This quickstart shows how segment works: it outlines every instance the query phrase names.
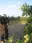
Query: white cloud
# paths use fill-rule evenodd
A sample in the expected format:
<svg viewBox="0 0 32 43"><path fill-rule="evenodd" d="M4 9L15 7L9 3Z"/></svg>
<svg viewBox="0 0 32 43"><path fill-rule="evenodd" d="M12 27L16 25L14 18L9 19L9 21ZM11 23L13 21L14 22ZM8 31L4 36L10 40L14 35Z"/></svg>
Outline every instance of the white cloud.
<svg viewBox="0 0 32 43"><path fill-rule="evenodd" d="M16 5L11 5L12 7L16 7Z"/></svg>
<svg viewBox="0 0 32 43"><path fill-rule="evenodd" d="M17 3L20 4L20 2Z"/></svg>
<svg viewBox="0 0 32 43"><path fill-rule="evenodd" d="M16 7L16 5L8 5L9 8L14 7Z"/></svg>

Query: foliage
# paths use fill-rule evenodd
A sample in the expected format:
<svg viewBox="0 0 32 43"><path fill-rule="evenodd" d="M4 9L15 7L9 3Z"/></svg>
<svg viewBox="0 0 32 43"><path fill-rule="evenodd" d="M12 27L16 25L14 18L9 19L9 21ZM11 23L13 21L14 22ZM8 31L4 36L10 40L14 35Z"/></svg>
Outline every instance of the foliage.
<svg viewBox="0 0 32 43"><path fill-rule="evenodd" d="M17 40L16 43L23 43L23 40Z"/></svg>
<svg viewBox="0 0 32 43"><path fill-rule="evenodd" d="M29 40L29 35L27 33L24 37L24 43L27 43Z"/></svg>
<svg viewBox="0 0 32 43"><path fill-rule="evenodd" d="M28 16L32 15L32 5L29 5L25 3L25 5L24 3L22 7L21 5L21 9L23 13L22 12L22 16L26 15L26 16L30 15Z"/></svg>
<svg viewBox="0 0 32 43"><path fill-rule="evenodd" d="M10 37L7 42L10 43L12 43L14 40L15 35L14 35Z"/></svg>
<svg viewBox="0 0 32 43"><path fill-rule="evenodd" d="M29 4L28 6L25 2L25 5L24 3L22 7L21 5L21 10L23 11L22 15L24 16L25 14L26 16L29 15L29 7L30 9Z"/></svg>
<svg viewBox="0 0 32 43"><path fill-rule="evenodd" d="M13 39L13 37L12 37L8 39L8 43L12 43Z"/></svg>

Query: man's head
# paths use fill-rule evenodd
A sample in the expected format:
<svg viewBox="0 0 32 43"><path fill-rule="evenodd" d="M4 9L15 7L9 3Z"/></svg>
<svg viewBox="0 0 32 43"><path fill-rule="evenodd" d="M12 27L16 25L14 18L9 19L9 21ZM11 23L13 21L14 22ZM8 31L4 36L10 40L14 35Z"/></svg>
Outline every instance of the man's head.
<svg viewBox="0 0 32 43"><path fill-rule="evenodd" d="M7 24L9 21L7 17L1 17L1 24Z"/></svg>

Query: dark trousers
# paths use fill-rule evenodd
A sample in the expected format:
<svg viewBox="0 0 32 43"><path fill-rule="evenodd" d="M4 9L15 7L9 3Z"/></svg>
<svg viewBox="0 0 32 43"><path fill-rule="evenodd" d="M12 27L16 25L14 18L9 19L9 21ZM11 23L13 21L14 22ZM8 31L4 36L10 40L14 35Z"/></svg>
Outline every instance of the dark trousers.
<svg viewBox="0 0 32 43"><path fill-rule="evenodd" d="M2 41L4 41L4 35L2 35L1 38Z"/></svg>
<svg viewBox="0 0 32 43"><path fill-rule="evenodd" d="M9 31L5 32L5 39L8 40L8 32Z"/></svg>
<svg viewBox="0 0 32 43"><path fill-rule="evenodd" d="M5 38L7 41L8 39L8 28L5 32L5 34L4 36L3 34L1 38L3 42Z"/></svg>

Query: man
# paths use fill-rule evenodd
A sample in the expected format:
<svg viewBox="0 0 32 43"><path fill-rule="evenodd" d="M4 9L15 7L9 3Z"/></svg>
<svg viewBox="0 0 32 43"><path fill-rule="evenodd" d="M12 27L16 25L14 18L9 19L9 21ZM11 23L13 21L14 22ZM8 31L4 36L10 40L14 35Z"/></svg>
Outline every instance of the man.
<svg viewBox="0 0 32 43"><path fill-rule="evenodd" d="M2 36L2 34L3 36L5 32L4 29L5 28L4 25L0 24L0 43L2 43L4 39L4 37L2 41L2 37L1 39Z"/></svg>
<svg viewBox="0 0 32 43"><path fill-rule="evenodd" d="M7 17L1 17L1 25L2 23L5 27L5 35L2 35L2 40L6 39L7 41L8 37L8 28L7 24L9 21ZM4 38L4 36L5 36L5 37Z"/></svg>

